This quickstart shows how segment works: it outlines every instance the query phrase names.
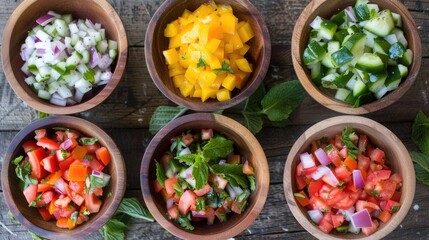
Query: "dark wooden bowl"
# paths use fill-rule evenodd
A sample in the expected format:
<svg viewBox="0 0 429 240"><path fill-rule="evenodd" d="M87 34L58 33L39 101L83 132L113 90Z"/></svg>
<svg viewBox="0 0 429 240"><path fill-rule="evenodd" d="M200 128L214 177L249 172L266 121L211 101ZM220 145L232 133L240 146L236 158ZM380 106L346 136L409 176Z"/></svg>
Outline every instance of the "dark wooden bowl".
<svg viewBox="0 0 429 240"><path fill-rule="evenodd" d="M2 60L4 72L10 85L19 98L23 100L26 104L39 111L52 114L72 114L88 110L103 102L113 91L120 81L125 69L128 51L128 45L126 33L121 20L113 8L107 1L99 0L87 0L84 2L72 0L25 0L15 10L10 17L4 29L2 44ZM102 27L106 29L106 38L118 41L118 54L111 81L107 85L96 88L95 95L86 101L76 105L63 107L54 105L37 97L37 94L24 82L25 74L20 70L24 62L20 56L20 49L29 31L39 17L44 15L50 10L63 14L69 13L73 15L74 19L90 19L94 22L101 23Z"/></svg>
<svg viewBox="0 0 429 240"><path fill-rule="evenodd" d="M167 24L181 16L185 9L192 11L196 10L201 4L209 2L206 0L166 0L160 7L153 16L148 26L145 39L145 57L148 70L155 84L162 93L172 101L179 105L198 111L211 111L229 108L241 102L251 95L259 86L265 77L269 66L271 54L271 43L268 30L262 17L256 8L247 0L238 0L234 1L224 0L215 0L216 4L221 4L230 5L233 9L234 14L240 20L245 20L249 22L253 29L255 37L249 41L250 49L246 56L250 63L253 63L254 67L253 71L244 87L240 90L233 90L230 100L222 102L212 99L203 102L197 98L191 98L183 97L178 89L176 89L171 78L169 77L168 70L162 51L168 49L169 38L164 37L164 30Z"/></svg>
<svg viewBox="0 0 429 240"><path fill-rule="evenodd" d="M221 115L205 113L198 113L185 116L172 121L156 134L146 149L142 162L140 173L141 188L146 205L158 223L175 236L185 239L227 239L239 234L252 224L262 210L268 193L269 185L269 171L266 157L262 148L257 140L249 130L234 120ZM156 193L153 187L153 182L156 178L155 169L155 159L160 159L164 152L168 151L170 144L170 139L188 130L198 130L204 128L212 128L216 131L223 134L229 139L233 141L236 148L240 154L250 161L255 170L256 191L251 194L248 201L248 205L245 211L241 214L228 215L228 220L222 223L216 221L214 225L206 225L205 221L202 225L195 224L195 229L192 231L187 231L180 227L176 222L169 219L166 214L167 211L165 202L160 194Z"/></svg>
<svg viewBox="0 0 429 240"><path fill-rule="evenodd" d="M119 205L123 197L126 186L126 172L123 158L118 148L112 139L101 129L95 125L85 120L79 118L67 116L57 116L39 120L32 123L20 131L12 141L8 148L3 162L1 176L1 182L5 200L8 207L17 220L30 231L45 238L54 239L77 239L82 238L96 231L100 228L112 217ZM106 168L106 172L112 176L109 184L103 191L112 193L112 197L104 197L100 212L95 214L91 214L89 221L78 226L74 230L62 229L55 226L55 221L46 222L41 217L36 208L30 208L22 192L18 186L18 179L15 172L15 165L11 162L18 156L23 155L22 144L30 139L34 138L34 130L42 128L49 129L53 127L63 127L76 130L89 137L95 136L99 139L99 143L109 149L111 156L111 162Z"/></svg>
<svg viewBox="0 0 429 240"><path fill-rule="evenodd" d="M303 64L302 55L308 44L309 34L311 29L310 24L316 16L320 16L324 18L329 18L346 7L355 4L356 0L313 0L303 11L298 19L294 28L292 40L292 58L295 71L301 83L308 93L317 101L324 106L335 111L347 114L364 114L376 111L389 106L402 97L408 90L414 82L418 74L420 68L422 55L421 52L421 43L417 27L410 13L404 5L397 0L371 0L371 3L375 3L379 5L380 9L389 9L393 12L400 14L402 17L404 34L409 44L408 48L412 50L414 54L412 64L409 68L409 74L401 83L397 89L389 93L379 100L365 104L355 109L351 105L335 99L335 92L322 88L317 87L311 79L309 69Z"/></svg>
<svg viewBox="0 0 429 240"><path fill-rule="evenodd" d="M311 234L319 239L382 239L398 227L407 214L410 207L413 201L415 190L415 174L412 160L407 150L401 141L392 132L382 125L374 121L367 118L356 116L339 116L322 121L312 126L300 136L293 146L287 158L285 166L283 179L285 196L289 207L294 216L302 226ZM327 234L321 231L317 226L312 223L307 214L307 210L297 203L293 194L298 191L296 186L294 174L295 168L300 163L299 154L307 150L313 141L326 137L330 138L341 132L347 126L353 127L357 133L366 134L373 145L385 151L386 156L389 160L392 173L399 173L403 179L402 193L399 211L393 215L391 219L387 224L381 223L379 228L376 232L369 236L365 236L362 232L359 234Z"/></svg>

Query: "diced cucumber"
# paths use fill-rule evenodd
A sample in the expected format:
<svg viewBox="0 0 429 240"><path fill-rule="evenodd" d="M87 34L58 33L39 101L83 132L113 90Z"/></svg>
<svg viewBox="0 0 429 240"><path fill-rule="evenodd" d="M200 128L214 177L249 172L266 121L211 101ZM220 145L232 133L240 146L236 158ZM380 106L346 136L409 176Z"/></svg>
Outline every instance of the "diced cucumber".
<svg viewBox="0 0 429 240"><path fill-rule="evenodd" d="M374 93L374 95L377 99L381 99L388 91L387 87L383 86L378 92Z"/></svg>
<svg viewBox="0 0 429 240"><path fill-rule="evenodd" d="M88 35L93 38L94 38L95 41L98 42L102 40L103 40L102 37L101 33L100 32L93 29L88 29Z"/></svg>
<svg viewBox="0 0 429 240"><path fill-rule="evenodd" d="M45 32L50 35L50 36L54 38L58 36L58 33L56 29L55 25L46 25L44 28Z"/></svg>
<svg viewBox="0 0 429 240"><path fill-rule="evenodd" d="M37 81L35 80L34 76L30 76L26 78L25 79L25 83L26 81L27 85L31 85Z"/></svg>
<svg viewBox="0 0 429 240"><path fill-rule="evenodd" d="M338 79L339 74L335 73L334 73L327 75L321 79L322 86L326 88L334 89L338 89L337 88L334 83L334 81L337 77Z"/></svg>
<svg viewBox="0 0 429 240"><path fill-rule="evenodd" d="M347 29L348 34L352 35L356 33L360 33L361 31L358 25L354 23L352 23Z"/></svg>
<svg viewBox="0 0 429 240"><path fill-rule="evenodd" d="M118 47L118 45L116 41L110 40L108 42L108 46L109 50L114 49L116 50ZM335 31L334 32L335 34Z"/></svg>
<svg viewBox="0 0 429 240"><path fill-rule="evenodd" d="M374 55L378 56L382 61L384 65L384 68L386 68L392 60L393 59L390 59L388 55L381 53L374 53Z"/></svg>
<svg viewBox="0 0 429 240"><path fill-rule="evenodd" d="M86 49L86 48L83 42L79 40L75 45L74 48L76 51L82 54Z"/></svg>
<svg viewBox="0 0 429 240"><path fill-rule="evenodd" d="M402 57L406 51L406 48L399 42L397 42L392 45L391 46L389 50L389 57L392 59L396 59Z"/></svg>
<svg viewBox="0 0 429 240"><path fill-rule="evenodd" d="M75 69L81 60L82 59L82 55L76 51L68 58L67 57L66 64L66 68L67 70L71 70Z"/></svg>
<svg viewBox="0 0 429 240"><path fill-rule="evenodd" d="M350 66L348 65L343 65L343 66L339 68L337 72L342 73L343 73L350 69Z"/></svg>
<svg viewBox="0 0 429 240"><path fill-rule="evenodd" d="M62 19L57 19L54 21L54 25L57 32L59 36L64 37L68 35L69 33L69 27L66 21Z"/></svg>
<svg viewBox="0 0 429 240"><path fill-rule="evenodd" d="M401 73L398 67L396 66L392 66L387 68L387 78L385 82L385 86L387 87L388 91L391 91L397 88L399 85L401 81L402 77L401 78Z"/></svg>
<svg viewBox="0 0 429 240"><path fill-rule="evenodd" d="M366 103L373 101L373 97L372 93L368 92L363 94L359 96L358 96L354 104L353 103L353 108L357 108L361 106Z"/></svg>
<svg viewBox="0 0 429 240"><path fill-rule="evenodd" d="M354 7L354 11L355 15L356 16L358 21L365 21L370 19L370 12L368 8L367 4L359 4Z"/></svg>
<svg viewBox="0 0 429 240"><path fill-rule="evenodd" d="M408 67L411 65L413 58L413 54L412 50L408 49L407 49L405 53L404 52L403 56L398 59L399 63L400 63Z"/></svg>
<svg viewBox="0 0 429 240"><path fill-rule="evenodd" d="M327 52L326 51L319 43L312 41L304 51L303 57L303 61L305 65L308 65L313 64L319 61L324 58ZM100 43L103 42L102 40Z"/></svg>
<svg viewBox="0 0 429 240"><path fill-rule="evenodd" d="M317 16L310 24L310 26L313 28L311 29L320 30L320 27L323 20L321 17Z"/></svg>
<svg viewBox="0 0 429 240"><path fill-rule="evenodd" d="M366 41L366 35L362 33L356 33L350 36L343 44L343 46L350 50L350 51L353 55L353 56L358 58L364 54L364 52Z"/></svg>
<svg viewBox="0 0 429 240"><path fill-rule="evenodd" d="M321 60L321 64L325 67L330 69L334 69L335 68L334 64L332 60L331 54L327 53L325 57Z"/></svg>
<svg viewBox="0 0 429 240"><path fill-rule="evenodd" d="M53 82L48 84L48 92L51 94L55 93L59 87L60 86L59 81L55 81Z"/></svg>
<svg viewBox="0 0 429 240"><path fill-rule="evenodd" d="M349 80L353 77L354 73L350 71L346 71L335 79L333 80L333 84L338 88L344 88L346 87Z"/></svg>
<svg viewBox="0 0 429 240"><path fill-rule="evenodd" d="M357 6L363 4L368 4L369 2L369 0L357 0L355 4L355 6Z"/></svg>
<svg viewBox="0 0 429 240"><path fill-rule="evenodd" d="M36 33L36 37L42 41L42 42L46 42L46 41L51 39L51 36L44 31L42 30L38 30Z"/></svg>
<svg viewBox="0 0 429 240"><path fill-rule="evenodd" d="M332 53L338 51L341 47L340 43L336 41L332 41L328 42L328 48L327 46L328 53Z"/></svg>
<svg viewBox="0 0 429 240"><path fill-rule="evenodd" d="M321 78L325 77L324 76L323 68L320 62L317 62L317 63L310 65L308 65L308 67L311 71L310 78L314 81L317 86L320 86L321 84Z"/></svg>
<svg viewBox="0 0 429 240"><path fill-rule="evenodd" d="M363 32L366 36L366 39L365 46L372 49L374 46L374 40L379 37L377 37L377 36L365 30L363 30Z"/></svg>
<svg viewBox="0 0 429 240"><path fill-rule="evenodd" d="M356 102L356 98L354 97L352 92L350 92L350 93L346 98L344 101L347 103L352 104L354 104Z"/></svg>
<svg viewBox="0 0 429 240"><path fill-rule="evenodd" d="M320 32L317 30L312 30L310 33L309 43L310 42L314 41L318 42L321 41L321 38L320 38L318 33Z"/></svg>
<svg viewBox="0 0 429 240"><path fill-rule="evenodd" d="M353 88L353 96L358 97L368 92L369 90L365 83L359 79L357 79L355 84Z"/></svg>
<svg viewBox="0 0 429 240"><path fill-rule="evenodd" d="M378 92L379 90L385 86L386 85L384 85L387 78L387 72L382 72L384 73L376 74L370 74L370 78L369 76L370 81L367 84L370 91L374 93Z"/></svg>
<svg viewBox="0 0 429 240"><path fill-rule="evenodd" d="M335 52L331 54L332 62L333 62L335 67L340 67L348 63L353 60L354 56L353 55L346 47L342 47L342 48Z"/></svg>
<svg viewBox="0 0 429 240"><path fill-rule="evenodd" d="M87 50L86 50L82 52L82 61L83 63L88 64L90 60L90 52Z"/></svg>
<svg viewBox="0 0 429 240"><path fill-rule="evenodd" d="M395 28L392 32L396 37L399 42L406 48L408 47L408 42L405 37L404 34L404 33L401 29Z"/></svg>
<svg viewBox="0 0 429 240"><path fill-rule="evenodd" d="M322 38L328 40L332 40L336 31L338 26L336 24L329 20L323 20L320 25L320 29L319 34Z"/></svg>
<svg viewBox="0 0 429 240"><path fill-rule="evenodd" d="M378 73L384 70L385 66L383 62L380 57L375 54L368 53L364 53L359 59L356 64L356 68L369 73Z"/></svg>
<svg viewBox="0 0 429 240"><path fill-rule="evenodd" d="M387 55L391 46L391 44L384 39L385 38L378 38L374 39L374 45L373 52L375 53L379 52Z"/></svg>
<svg viewBox="0 0 429 240"><path fill-rule="evenodd" d="M384 38L388 43L392 45L393 44L397 42L398 42L398 40L395 34L391 34L389 35Z"/></svg>
<svg viewBox="0 0 429 240"><path fill-rule="evenodd" d="M379 6L376 4L367 4L367 6L369 10L370 14L370 18L377 16L377 14L379 11Z"/></svg>
<svg viewBox="0 0 429 240"><path fill-rule="evenodd" d="M339 30L341 31L337 31L334 35L334 40L340 42L340 43L344 42L345 37L349 35L348 34L347 30Z"/></svg>
<svg viewBox="0 0 429 240"><path fill-rule="evenodd" d="M57 92L61 97L65 99L73 96L73 95L70 89L65 85L60 85L57 90Z"/></svg>
<svg viewBox="0 0 429 240"><path fill-rule="evenodd" d="M74 47L79 40L80 38L78 34L72 34L71 37L71 46Z"/></svg>
<svg viewBox="0 0 429 240"><path fill-rule="evenodd" d="M364 29L368 30L368 31L373 33L378 36L384 37L390 34L392 30L393 30L395 25L392 14L390 10L382 10L378 15L378 16L373 18L368 21L364 27Z"/></svg>
<svg viewBox="0 0 429 240"><path fill-rule="evenodd" d="M331 21L337 25L338 26L339 26L346 22L346 15L344 10L342 10L342 11L332 17L331 17L330 21Z"/></svg>
<svg viewBox="0 0 429 240"><path fill-rule="evenodd" d="M408 74L408 68L405 66L401 64L399 64L397 65L400 72L402 78L406 77Z"/></svg>
<svg viewBox="0 0 429 240"><path fill-rule="evenodd" d="M347 88L352 91L354 88L355 83L356 85L357 80L359 80L359 78L356 74L352 76L352 77L346 85Z"/></svg>
<svg viewBox="0 0 429 240"><path fill-rule="evenodd" d="M98 52L103 53L103 55L106 51L108 47L108 42L105 40L101 40L103 41L98 42L96 47Z"/></svg>
<svg viewBox="0 0 429 240"><path fill-rule="evenodd" d="M51 98L51 94L49 92L42 89L39 89L37 93L38 97L42 99L49 100Z"/></svg>
<svg viewBox="0 0 429 240"><path fill-rule="evenodd" d="M115 59L117 55L117 50L115 49L110 49L109 52L109 57L113 59Z"/></svg>
<svg viewBox="0 0 429 240"><path fill-rule="evenodd" d="M347 97L351 94L351 91L347 89L343 88L339 88L336 92L335 97L335 99L337 99L341 101L345 101Z"/></svg>
<svg viewBox="0 0 429 240"><path fill-rule="evenodd" d="M83 38L83 42L84 46L88 49L92 47L95 47L97 43L94 37L91 36L87 36Z"/></svg>
<svg viewBox="0 0 429 240"><path fill-rule="evenodd" d="M354 70L353 72L365 83L367 83L369 80L369 74L366 72L362 71L358 69L352 69Z"/></svg>
<svg viewBox="0 0 429 240"><path fill-rule="evenodd" d="M326 75L337 73L336 69L337 70L338 69L332 68L326 68L325 72L325 76L328 76Z"/></svg>
<svg viewBox="0 0 429 240"><path fill-rule="evenodd" d="M392 16L396 27L402 27L402 19L401 15L392 12Z"/></svg>
<svg viewBox="0 0 429 240"><path fill-rule="evenodd" d="M68 24L70 24L72 22L73 18L72 14L63 14L65 15L61 15L61 18Z"/></svg>

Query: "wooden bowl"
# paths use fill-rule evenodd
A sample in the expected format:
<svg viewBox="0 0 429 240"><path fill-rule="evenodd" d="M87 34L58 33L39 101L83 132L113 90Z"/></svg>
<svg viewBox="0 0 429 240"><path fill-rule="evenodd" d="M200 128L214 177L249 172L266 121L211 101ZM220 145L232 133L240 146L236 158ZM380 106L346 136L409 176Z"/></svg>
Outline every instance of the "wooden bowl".
<svg viewBox="0 0 429 240"><path fill-rule="evenodd" d="M2 46L2 59L4 72L10 85L19 98L21 98L26 104L39 111L51 114L72 114L88 110L96 106L106 100L119 83L125 69L128 51L128 45L126 33L121 20L113 8L107 1L99 0L88 0L83 4L82 2L73 0L25 0L15 10L10 17L4 28ZM118 54L111 81L107 85L98 87L95 89L93 97L77 105L64 107L51 104L47 101L38 98L36 93L24 82L25 74L20 70L24 62L20 56L20 49L26 38L29 31L39 17L44 15L50 10L63 14L69 13L72 14L74 19L90 19L94 22L101 23L102 27L106 29L106 38L114 40L118 42Z"/></svg>
<svg viewBox="0 0 429 240"><path fill-rule="evenodd" d="M54 239L77 239L82 238L96 231L100 228L112 217L119 205L125 192L126 184L126 174L124 160L118 148L112 139L101 129L95 125L85 120L79 118L67 116L57 116L39 120L32 123L20 131L12 141L8 148L2 165L1 180L4 198L8 207L17 220L30 231L45 238ZM82 224L71 230L59 228L55 226L55 221L46 222L41 217L36 208L30 208L22 192L18 186L18 179L15 172L15 166L12 162L17 156L24 155L22 144L27 141L34 138L34 130L43 128L50 129L54 127L62 127L76 130L89 137L97 137L101 145L109 149L111 156L111 163L106 167L105 172L111 175L111 179L109 185L104 189L105 193L111 192L113 196L109 197L104 196L103 203L99 212L95 214L91 214L88 222Z"/></svg>
<svg viewBox="0 0 429 240"><path fill-rule="evenodd" d="M212 111L229 108L241 102L255 92L265 77L269 66L271 54L271 43L269 33L262 16L249 0L238 0L234 1L224 0L215 0L215 4L221 4L230 5L233 9L234 15L240 20L248 21L252 27L256 36L248 42L250 49L246 56L249 62L253 64L253 71L244 87L240 90L233 90L230 100L222 102L212 99L203 102L198 98L183 97L179 90L174 86L173 81L169 76L169 72L162 51L168 49L169 38L164 37L164 30L167 24L181 16L185 9L193 11L203 4L209 2L206 0L166 0L159 8L153 16L148 26L145 41L145 54L146 62L150 75L158 89L169 99L179 105L198 111Z"/></svg>
<svg viewBox="0 0 429 240"><path fill-rule="evenodd" d="M355 116L338 116L322 121L312 126L300 136L293 146L288 156L286 161L283 179L285 196L289 207L294 216L305 229L314 236L319 239L381 239L397 228L406 215L413 201L415 190L415 174L413 164L410 156L407 150L403 144L392 132L382 125L374 121L367 118ZM306 210L297 203L293 194L298 191L296 187L294 173L296 166L300 163L299 154L307 150L313 141L326 137L330 138L341 132L347 126L353 127L358 134L366 134L373 145L385 151L386 156L390 161L390 166L393 173L399 173L403 178L402 194L399 211L393 215L391 219L387 224L381 223L378 231L369 236L365 236L363 233L357 234L327 234L323 232L309 220Z"/></svg>
<svg viewBox="0 0 429 240"><path fill-rule="evenodd" d="M266 157L262 148L257 140L249 130L234 120L221 115L205 113L200 113L196 114L191 114L174 120L168 124L157 133L149 144L143 157L140 173L141 188L146 205L158 223L171 233L176 236L183 239L227 239L239 234L252 224L262 210L268 193L269 185L269 171ZM195 228L193 231L187 231L180 227L174 220L170 220L167 215L166 203L160 194L156 193L153 187L153 182L156 178L155 169L155 159L160 159L164 152L168 151L170 144L170 139L188 130L199 130L205 128L211 128L224 135L229 139L233 141L236 149L246 159L253 165L255 171L256 191L251 194L248 200L248 205L245 211L241 214L228 215L228 220L222 223L216 220L214 225L208 225L203 221L201 225L194 224Z"/></svg>
<svg viewBox="0 0 429 240"><path fill-rule="evenodd" d="M402 17L404 34L409 44L408 48L412 50L414 54L412 64L409 68L409 74L401 83L397 89L389 93L379 100L374 101L353 109L353 105L334 99L335 91L317 87L311 79L309 69L303 64L302 55L308 44L309 34L311 29L310 24L318 15L324 18L329 18L346 7L355 4L356 0L313 0L303 11L298 19L294 28L292 40L292 60L295 71L301 83L308 93L317 101L324 106L335 111L347 114L364 114L377 111L394 103L406 93L416 79L420 68L422 55L421 52L421 43L417 27L410 13L404 5L397 0L371 0L371 3L375 3L379 5L380 9L389 9L393 12L400 14Z"/></svg>

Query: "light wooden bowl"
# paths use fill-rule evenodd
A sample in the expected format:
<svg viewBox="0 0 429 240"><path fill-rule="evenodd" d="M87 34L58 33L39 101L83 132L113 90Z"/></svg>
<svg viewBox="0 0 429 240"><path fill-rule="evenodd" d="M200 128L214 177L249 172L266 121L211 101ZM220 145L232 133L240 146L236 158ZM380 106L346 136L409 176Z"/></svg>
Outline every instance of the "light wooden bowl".
<svg viewBox="0 0 429 240"><path fill-rule="evenodd" d="M159 131L154 137L146 149L142 162L140 173L141 188L146 205L158 223L175 236L184 239L227 239L239 234L252 224L262 210L268 193L269 185L269 171L266 157L262 148L257 140L249 130L234 120L221 115L204 113L198 113L185 116L172 121ZM228 215L228 220L222 223L216 220L214 225L207 225L205 221L200 224L194 224L195 228L193 231L187 231L182 228L174 221L170 220L166 214L167 212L165 201L153 188L153 180L156 179L155 168L155 159L160 159L164 152L168 151L170 144L170 139L190 129L196 130L206 128L212 128L216 131L223 134L229 139L233 141L236 149L246 159L253 165L255 171L256 191L250 195L247 208L242 214L236 214Z"/></svg>
<svg viewBox="0 0 429 240"><path fill-rule="evenodd" d="M300 136L293 146L287 158L285 166L283 179L285 196L289 207L291 211L302 227L318 239L382 239L398 227L407 214L413 200L415 191L415 174L413 164L408 151L400 140L392 132L382 125L374 121L367 118L355 116L338 116L322 121L312 126ZM293 195L297 190L295 182L294 172L296 167L299 163L299 154L307 150L313 141L326 137L333 137L340 132L347 126L353 127L357 133L366 134L373 145L385 151L386 156L390 161L391 172L400 174L403 178L402 194L399 211L393 215L391 219L387 224L381 223L378 231L369 236L365 236L363 233L357 234L326 234L323 232L309 220L306 210L297 203Z"/></svg>
<svg viewBox="0 0 429 240"><path fill-rule="evenodd" d="M269 67L271 52L271 43L269 33L263 18L249 0L238 0L234 1L224 0L215 0L216 4L221 4L230 5L233 9L234 15L240 20L245 20L249 22L253 29L255 37L249 41L250 49L246 56L250 63L253 63L253 71L244 87L240 90L233 90L230 101L220 102L214 99L210 99L203 103L200 99L183 97L178 89L176 89L171 78L169 77L168 70L162 51L168 49L169 38L164 37L164 30L167 24L181 16L185 9L193 11L203 4L209 2L206 0L166 0L159 8L153 16L148 26L145 41L145 55L147 67L151 77L158 89L169 99L179 105L198 111L211 111L229 108L241 102L255 92L264 79Z"/></svg>
<svg viewBox="0 0 429 240"><path fill-rule="evenodd" d="M128 45L126 33L121 20L113 8L107 1L101 0L88 0L84 2L72 0L25 0L15 10L10 17L4 29L2 44L2 56L3 70L10 85L19 98L23 100L26 104L39 111L51 114L72 114L88 110L96 106L106 100L119 83L124 72L126 64L128 51ZM24 82L25 74L20 70L24 62L20 56L20 49L29 31L39 17L44 15L50 10L63 14L69 13L73 15L74 19L90 19L94 22L101 23L102 27L106 29L106 38L118 41L118 54L111 81L107 85L96 88L92 97L81 103L76 105L63 107L54 105L37 97L37 94Z"/></svg>
<svg viewBox="0 0 429 240"><path fill-rule="evenodd" d="M309 34L311 29L310 24L317 15L328 19L335 14L346 7L355 4L356 0L313 0L303 11L298 19L294 28L292 40L292 60L295 71L301 83L308 93L318 102L324 106L335 111L347 114L364 114L376 111L387 107L395 102L403 96L408 90L416 79L420 68L422 55L421 52L421 43L417 27L410 13L404 5L397 0L371 0L371 3L375 3L379 5L380 9L388 9L402 16L404 34L409 44L408 48L412 50L414 54L412 64L409 69L409 74L401 83L397 89L389 93L379 100L374 101L363 105L357 108L353 108L351 104L345 103L334 98L335 92L331 90L317 87L311 79L309 69L303 64L302 55L308 44Z"/></svg>
<svg viewBox="0 0 429 240"><path fill-rule="evenodd" d="M1 176L1 182L5 200L8 207L17 220L30 231L40 236L51 239L77 239L82 238L96 231L100 228L112 217L119 205L123 197L126 186L126 172L123 158L118 148L112 139L101 129L95 125L85 120L79 118L67 116L57 116L39 120L32 123L20 131L12 141L7 150L3 162ZM106 168L106 172L112 176L109 185L104 189L105 193L111 192L113 196L109 197L104 196L103 203L99 213L91 214L88 222L82 224L72 230L57 228L54 221L47 222L42 219L36 208L30 208L22 192L18 186L18 179L15 172L15 165L11 162L17 157L24 154L22 147L24 142L34 138L34 130L44 128L48 130L54 127L62 127L76 130L89 137L93 136L98 138L101 145L109 149L111 156L111 161Z"/></svg>

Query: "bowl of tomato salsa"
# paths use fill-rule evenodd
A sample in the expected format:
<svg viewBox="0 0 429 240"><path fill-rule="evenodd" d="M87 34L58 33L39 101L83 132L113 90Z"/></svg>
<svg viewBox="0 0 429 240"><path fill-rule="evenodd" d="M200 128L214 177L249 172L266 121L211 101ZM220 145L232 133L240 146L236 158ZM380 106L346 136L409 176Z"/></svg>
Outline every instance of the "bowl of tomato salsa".
<svg viewBox="0 0 429 240"><path fill-rule="evenodd" d="M302 227L317 238L348 239L381 239L397 228L406 215L413 201L415 190L415 174L412 161L403 143L388 129L382 125L368 118L352 116L339 116L322 121L312 126L296 141L287 158L284 173L284 191L289 208Z"/></svg>
<svg viewBox="0 0 429 240"><path fill-rule="evenodd" d="M2 187L6 203L11 212L20 223L30 231L40 236L51 239L73 239L82 238L101 228L113 215L119 205L125 191L126 179L125 165L121 153L112 139L101 129L92 123L79 118L68 116L59 116L41 119L32 123L20 131L11 142L6 152L2 168Z"/></svg>

